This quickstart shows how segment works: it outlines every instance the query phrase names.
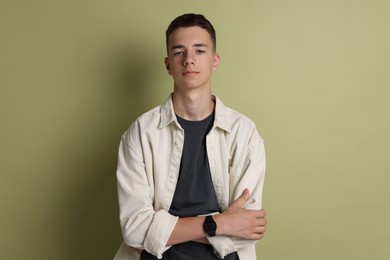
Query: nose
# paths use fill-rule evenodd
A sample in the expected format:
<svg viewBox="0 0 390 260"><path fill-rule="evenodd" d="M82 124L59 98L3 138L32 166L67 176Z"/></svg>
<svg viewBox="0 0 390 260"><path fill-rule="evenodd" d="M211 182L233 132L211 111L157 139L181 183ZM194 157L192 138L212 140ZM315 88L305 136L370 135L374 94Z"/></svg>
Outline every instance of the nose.
<svg viewBox="0 0 390 260"><path fill-rule="evenodd" d="M188 54L184 57L183 64L185 66L194 65L195 63L193 58L192 55Z"/></svg>
<svg viewBox="0 0 390 260"><path fill-rule="evenodd" d="M190 61L184 61L183 65L186 66L190 65L194 65L194 62Z"/></svg>

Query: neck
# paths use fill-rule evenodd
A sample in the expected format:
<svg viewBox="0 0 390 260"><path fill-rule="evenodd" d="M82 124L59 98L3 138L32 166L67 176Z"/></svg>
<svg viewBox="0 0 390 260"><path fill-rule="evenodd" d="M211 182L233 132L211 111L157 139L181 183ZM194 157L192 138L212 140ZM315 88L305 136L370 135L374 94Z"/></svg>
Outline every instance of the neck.
<svg viewBox="0 0 390 260"><path fill-rule="evenodd" d="M214 102L212 99L210 92L206 93L200 93L198 92L182 94L174 91L172 99L173 101L173 107L176 114L182 118L192 121L197 121L202 120L209 116L214 110Z"/></svg>

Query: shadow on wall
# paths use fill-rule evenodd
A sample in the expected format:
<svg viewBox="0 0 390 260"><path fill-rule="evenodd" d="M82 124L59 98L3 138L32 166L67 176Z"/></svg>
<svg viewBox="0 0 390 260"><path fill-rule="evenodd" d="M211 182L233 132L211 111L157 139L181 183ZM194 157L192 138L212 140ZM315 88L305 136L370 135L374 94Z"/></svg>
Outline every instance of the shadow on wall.
<svg viewBox="0 0 390 260"><path fill-rule="evenodd" d="M92 97L84 100L85 108L84 115L79 124L70 127L68 136L64 138L63 149L59 158L68 158L60 163L66 169L71 172L74 181L68 180L68 184L61 188L62 198L61 208L58 212L66 212L67 223L62 223L58 226L59 242L64 243L60 247L62 259L112 259L122 240L119 224L117 195L115 174L117 161L117 154L120 137L136 117L157 104L151 104L150 96L153 92L153 86L150 76L163 69L162 62L155 63L156 57L148 49L148 54L138 50L145 49L133 47L144 45L131 42L124 42L121 44L112 46L100 54L96 70L86 75ZM64 215L58 217L64 220Z"/></svg>

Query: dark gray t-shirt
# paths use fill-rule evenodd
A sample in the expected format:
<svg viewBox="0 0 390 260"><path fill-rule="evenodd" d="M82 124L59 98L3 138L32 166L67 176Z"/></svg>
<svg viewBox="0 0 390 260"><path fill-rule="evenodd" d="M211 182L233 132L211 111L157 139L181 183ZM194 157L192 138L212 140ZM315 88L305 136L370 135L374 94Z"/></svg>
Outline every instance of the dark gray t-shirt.
<svg viewBox="0 0 390 260"><path fill-rule="evenodd" d="M184 130L184 144L178 181L169 213L176 216L183 217L202 215L220 211L213 186L209 166L206 147L206 136L213 124L214 118L214 113L205 119L200 121L188 121L177 116L178 121ZM176 260L197 260L202 259L206 260L213 259L219 259L214 255L212 246L194 242L187 242L179 244L173 246L163 254L163 259ZM158 259L145 251L141 255L141 260ZM236 260L239 258L235 252L223 258L230 260Z"/></svg>
<svg viewBox="0 0 390 260"><path fill-rule="evenodd" d="M179 177L169 212L173 215L183 217L202 215L220 211L213 186L209 166L206 148L206 136L213 124L214 114L212 114L204 120L198 121L188 121L177 116L178 121L184 130L184 144L181 161Z"/></svg>

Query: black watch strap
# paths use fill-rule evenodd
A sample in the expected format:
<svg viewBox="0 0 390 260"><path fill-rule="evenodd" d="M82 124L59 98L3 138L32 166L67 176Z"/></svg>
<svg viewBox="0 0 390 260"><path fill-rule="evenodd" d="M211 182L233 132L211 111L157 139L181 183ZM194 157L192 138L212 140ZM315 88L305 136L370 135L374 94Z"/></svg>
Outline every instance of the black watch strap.
<svg viewBox="0 0 390 260"><path fill-rule="evenodd" d="M216 223L211 215L207 216L206 217L203 226L204 230L208 235L208 236L212 237L216 235L217 224Z"/></svg>

